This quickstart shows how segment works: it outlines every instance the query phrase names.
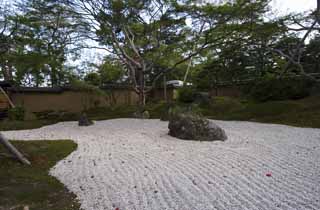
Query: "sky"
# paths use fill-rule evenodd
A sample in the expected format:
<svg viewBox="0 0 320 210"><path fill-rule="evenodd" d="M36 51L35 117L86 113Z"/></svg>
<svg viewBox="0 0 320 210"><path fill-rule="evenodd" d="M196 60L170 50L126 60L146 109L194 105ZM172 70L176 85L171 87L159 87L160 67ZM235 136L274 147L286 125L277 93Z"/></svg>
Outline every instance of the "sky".
<svg viewBox="0 0 320 210"><path fill-rule="evenodd" d="M301 12L309 10L316 8L316 0L273 0L271 3L271 5L274 11L278 11L281 14L286 14L292 12Z"/></svg>

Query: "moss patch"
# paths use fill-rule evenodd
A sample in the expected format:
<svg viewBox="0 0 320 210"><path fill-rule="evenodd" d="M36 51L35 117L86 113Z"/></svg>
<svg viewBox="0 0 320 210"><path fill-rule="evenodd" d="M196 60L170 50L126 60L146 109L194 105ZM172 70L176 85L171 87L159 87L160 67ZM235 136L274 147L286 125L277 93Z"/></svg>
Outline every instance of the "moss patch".
<svg viewBox="0 0 320 210"><path fill-rule="evenodd" d="M31 210L78 210L79 208L75 195L68 191L62 183L61 183L55 178L49 175L49 169L54 166L56 162L64 158L76 149L77 145L71 141L65 140L59 141L11 141L19 150L25 154L28 159L32 162L32 166L26 166L10 158L0 156L0 209L23 209L24 206L28 205ZM6 153L5 149L0 144L0 153Z"/></svg>
<svg viewBox="0 0 320 210"><path fill-rule="evenodd" d="M20 121L2 120L4 121L0 121L0 131L15 130L31 129L38 128L43 126L52 124L57 122L58 121L42 120L34 120L24 121Z"/></svg>
<svg viewBox="0 0 320 210"><path fill-rule="evenodd" d="M273 101L259 103L242 99L223 97L216 97L208 104L202 104L192 109L195 111L212 119L227 120L238 120L271 123L284 124L302 127L309 127L320 128L320 96L315 96L297 100ZM91 109L87 111L87 116L93 120L103 120L119 118L132 118L134 112L138 110L138 106L120 106L116 107L107 107ZM58 122L59 121L47 120L34 120L32 121L0 121L0 130L10 130L31 129L40 127ZM160 118L167 109L169 107L163 101L158 103L148 103L145 108L150 112L150 118ZM178 106L190 106L190 104L185 104L179 103ZM69 119L64 119L64 121L76 119Z"/></svg>
<svg viewBox="0 0 320 210"><path fill-rule="evenodd" d="M209 118L223 120L232 120L249 121L269 123L283 124L296 126L303 127L307 127L320 128L320 96L314 96L303 99L297 100L275 101L266 102L262 103L257 103L249 101L244 101L233 99L229 99L213 101L211 105L202 109L204 115L209 116Z"/></svg>

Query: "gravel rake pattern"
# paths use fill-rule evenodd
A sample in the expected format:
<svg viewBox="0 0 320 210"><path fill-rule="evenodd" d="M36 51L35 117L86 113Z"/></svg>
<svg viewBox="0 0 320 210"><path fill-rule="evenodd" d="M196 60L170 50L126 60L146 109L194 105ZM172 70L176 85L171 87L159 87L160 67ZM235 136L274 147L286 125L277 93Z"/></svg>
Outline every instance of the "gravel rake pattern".
<svg viewBox="0 0 320 210"><path fill-rule="evenodd" d="M7 138L25 140L44 139L48 140L61 139L73 139L78 145L78 149L51 169L51 174L56 177L77 195L83 209L90 210L161 210L320 210L320 129L300 128L281 125L275 125L245 122L232 122L214 121L225 130L229 139L225 142L202 142L178 140L167 135L167 123L155 120L117 119L97 122L91 127L78 127L76 122L65 122L32 130L3 132Z"/></svg>

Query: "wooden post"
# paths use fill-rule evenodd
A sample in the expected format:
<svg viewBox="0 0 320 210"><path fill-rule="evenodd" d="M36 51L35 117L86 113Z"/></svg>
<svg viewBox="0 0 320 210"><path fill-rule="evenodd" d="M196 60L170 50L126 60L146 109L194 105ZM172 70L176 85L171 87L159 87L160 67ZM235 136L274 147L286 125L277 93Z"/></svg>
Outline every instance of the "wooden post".
<svg viewBox="0 0 320 210"><path fill-rule="evenodd" d="M25 158L9 141L0 133L0 143L6 147L11 154L15 157L22 163L27 165L31 165L30 161Z"/></svg>

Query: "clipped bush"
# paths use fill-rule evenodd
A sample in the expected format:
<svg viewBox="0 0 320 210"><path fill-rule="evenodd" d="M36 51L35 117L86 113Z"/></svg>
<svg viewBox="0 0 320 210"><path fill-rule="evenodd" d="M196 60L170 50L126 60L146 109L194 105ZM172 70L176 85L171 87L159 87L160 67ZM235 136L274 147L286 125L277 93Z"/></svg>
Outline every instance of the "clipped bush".
<svg viewBox="0 0 320 210"><path fill-rule="evenodd" d="M195 101L196 97L196 90L194 88L190 87L183 87L179 89L178 90L178 96L177 98L179 102L184 103L193 103Z"/></svg>
<svg viewBox="0 0 320 210"><path fill-rule="evenodd" d="M8 112L8 117L10 120L19 121L23 121L25 118L25 109L23 107L19 106L18 106L14 108L11 108Z"/></svg>
<svg viewBox="0 0 320 210"><path fill-rule="evenodd" d="M181 111L181 108L178 106L172 104L168 104L164 110L162 112L160 118L161 121L169 121L172 117L178 113L182 112Z"/></svg>
<svg viewBox="0 0 320 210"><path fill-rule="evenodd" d="M246 92L248 96L257 101L262 102L276 100L299 99L309 96L313 86L314 86L315 82L311 79L307 77L298 77L276 78L263 78L255 82L247 88Z"/></svg>
<svg viewBox="0 0 320 210"><path fill-rule="evenodd" d="M160 101L158 102L152 103L148 103L145 108L149 111L150 115L150 118L156 119L161 118L161 117L163 114L164 113L168 110L168 107L170 103L168 103L164 101Z"/></svg>
<svg viewBox="0 0 320 210"><path fill-rule="evenodd" d="M76 113L67 112L63 111L47 110L45 111L39 112L35 112L34 114L38 120L42 120L59 121L64 121L77 120L78 118L78 114Z"/></svg>
<svg viewBox="0 0 320 210"><path fill-rule="evenodd" d="M187 113L191 115L195 114L201 116L201 110L197 104L187 105L179 104L181 105L175 104L168 104L167 108L163 111L161 116L160 119L162 121L168 121L176 116L181 115L179 114Z"/></svg>
<svg viewBox="0 0 320 210"><path fill-rule="evenodd" d="M148 110L143 110L145 109L141 110L143 109L138 109L137 111L133 113L133 117L139 119L148 119L150 118L150 114Z"/></svg>

